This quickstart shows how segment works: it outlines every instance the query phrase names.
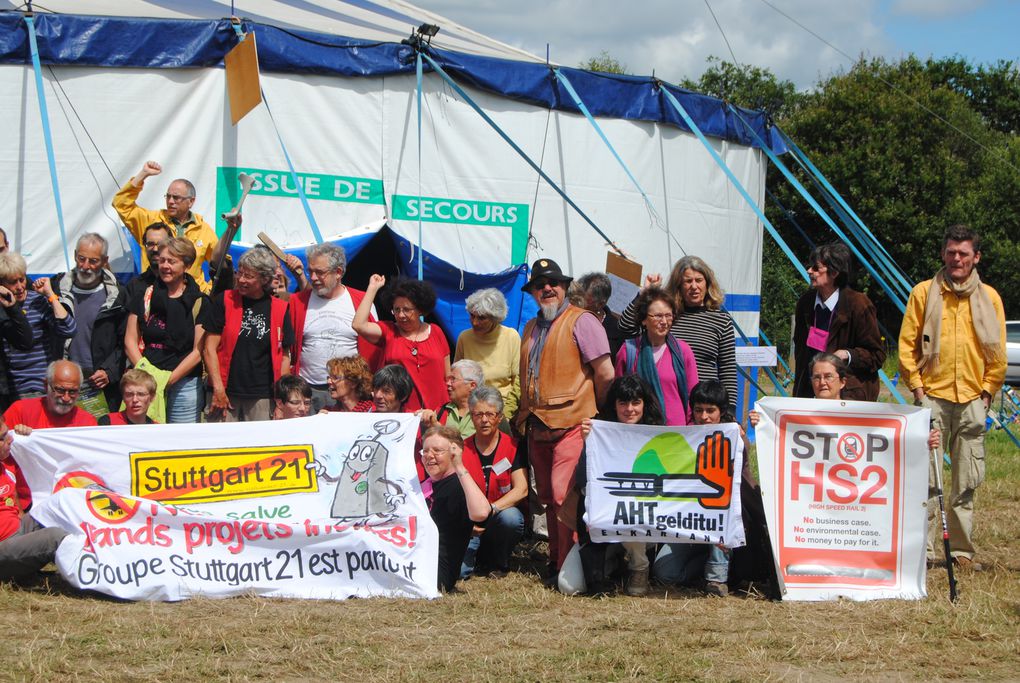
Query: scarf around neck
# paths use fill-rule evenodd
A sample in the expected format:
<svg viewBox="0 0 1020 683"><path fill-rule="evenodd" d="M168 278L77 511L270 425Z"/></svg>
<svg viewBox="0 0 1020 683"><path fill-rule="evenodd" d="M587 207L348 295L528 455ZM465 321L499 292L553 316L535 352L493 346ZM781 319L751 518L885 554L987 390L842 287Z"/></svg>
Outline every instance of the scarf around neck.
<svg viewBox="0 0 1020 683"><path fill-rule="evenodd" d="M944 267L936 273L929 288L924 313L921 342L921 355L918 365L919 372L936 371L940 360L940 343L944 285L960 299L969 299L973 326L981 347L982 354L986 362L1000 361L1003 355L1002 342L997 317L991 298L983 288L977 270L973 270L967 280L959 284L946 276Z"/></svg>
<svg viewBox="0 0 1020 683"><path fill-rule="evenodd" d="M526 379L529 392L534 398L534 403L540 403L538 381L542 353L547 340L549 331L554 323L570 305L565 297L552 319L546 319L542 316L540 308L536 321L537 335L529 350L528 375Z"/></svg>

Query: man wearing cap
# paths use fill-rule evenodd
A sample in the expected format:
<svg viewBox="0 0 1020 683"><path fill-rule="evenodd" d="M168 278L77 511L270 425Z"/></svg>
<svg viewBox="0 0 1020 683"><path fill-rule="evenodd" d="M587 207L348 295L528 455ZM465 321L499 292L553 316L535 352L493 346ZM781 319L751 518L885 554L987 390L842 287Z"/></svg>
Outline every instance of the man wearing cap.
<svg viewBox="0 0 1020 683"><path fill-rule="evenodd" d="M614 374L606 332L599 320L590 312L572 305L566 299L566 290L572 278L563 274L559 266L551 259L540 259L533 264L531 280L521 289L532 295L539 307L538 316L526 323L521 350L520 375L522 384L521 401L516 423L519 431L527 434L529 459L534 472L539 498L546 506L551 566L558 572L571 546L573 532L558 520L558 512L572 483L574 472L583 447L580 425L582 420L596 415Z"/></svg>

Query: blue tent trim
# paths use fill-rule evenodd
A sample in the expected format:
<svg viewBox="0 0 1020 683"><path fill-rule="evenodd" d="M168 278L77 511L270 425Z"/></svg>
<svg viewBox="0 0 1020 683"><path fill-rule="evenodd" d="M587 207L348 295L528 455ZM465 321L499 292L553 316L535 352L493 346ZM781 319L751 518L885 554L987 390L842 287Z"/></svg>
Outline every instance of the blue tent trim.
<svg viewBox="0 0 1020 683"><path fill-rule="evenodd" d="M154 68L195 68L220 66L225 54L238 43L229 20L184 20L36 13L35 18L41 63L48 65ZM665 88L679 100L704 134L749 146L761 145L722 100L687 91L648 77L614 75L561 67L592 115L667 124L683 130L690 130L665 100L660 89ZM307 31L289 30L244 19L244 30L258 32L260 67L267 72L314 73L352 77L373 77L414 72L414 49L405 44L373 42ZM578 112L578 108L546 65L429 48L431 56L458 82L504 97L562 111ZM0 11L0 64L30 64L29 40L23 14L17 11ZM739 110L741 116L777 155L788 149L761 112Z"/></svg>

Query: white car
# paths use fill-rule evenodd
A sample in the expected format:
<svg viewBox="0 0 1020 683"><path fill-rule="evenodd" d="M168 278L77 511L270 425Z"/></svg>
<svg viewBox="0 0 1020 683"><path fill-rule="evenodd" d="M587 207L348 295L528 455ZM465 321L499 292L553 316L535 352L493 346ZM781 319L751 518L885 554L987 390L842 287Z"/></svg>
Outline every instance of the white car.
<svg viewBox="0 0 1020 683"><path fill-rule="evenodd" d="M1007 358L1008 364L1005 381L1012 386L1020 387L1020 321L1006 321L1007 349Z"/></svg>

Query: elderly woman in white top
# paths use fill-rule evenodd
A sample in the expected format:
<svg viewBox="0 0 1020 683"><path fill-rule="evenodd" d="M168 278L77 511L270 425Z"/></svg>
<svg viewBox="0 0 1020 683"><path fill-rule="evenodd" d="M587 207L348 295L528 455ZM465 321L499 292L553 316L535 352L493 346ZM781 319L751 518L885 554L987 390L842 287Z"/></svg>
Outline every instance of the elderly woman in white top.
<svg viewBox="0 0 1020 683"><path fill-rule="evenodd" d="M497 289L489 288L474 292L466 299L466 307L470 317L471 329L463 331L457 340L454 360L468 359L478 362L484 371L485 383L498 389L504 400L504 414L509 420L516 412L520 395L519 373L521 340L517 330L501 324L507 315L508 307L504 295Z"/></svg>

